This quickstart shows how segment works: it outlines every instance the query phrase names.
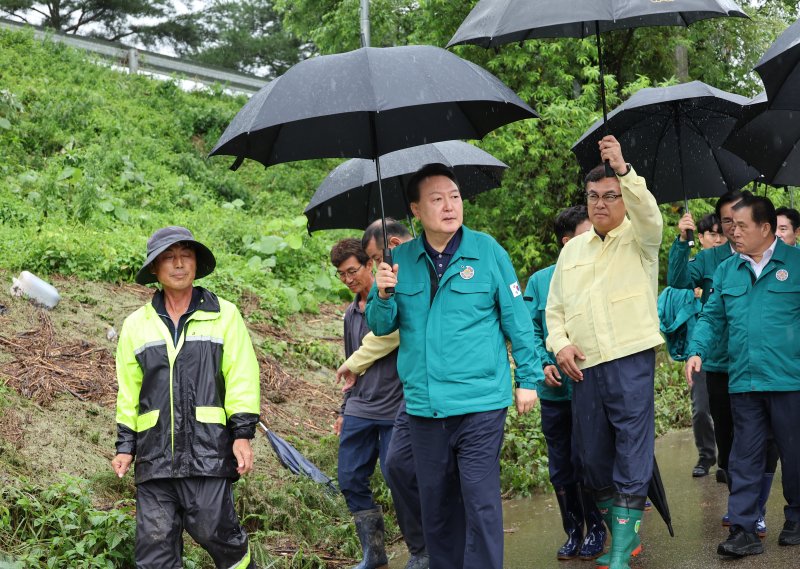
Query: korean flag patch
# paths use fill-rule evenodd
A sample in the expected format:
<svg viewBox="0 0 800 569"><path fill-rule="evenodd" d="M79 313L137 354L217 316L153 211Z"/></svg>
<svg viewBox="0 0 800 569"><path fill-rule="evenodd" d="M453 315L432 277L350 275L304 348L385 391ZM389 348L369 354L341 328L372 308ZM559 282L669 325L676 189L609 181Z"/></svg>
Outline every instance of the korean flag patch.
<svg viewBox="0 0 800 569"><path fill-rule="evenodd" d="M515 282L510 285L510 289L512 293L513 297L517 297L521 295L522 294L520 286L518 282Z"/></svg>

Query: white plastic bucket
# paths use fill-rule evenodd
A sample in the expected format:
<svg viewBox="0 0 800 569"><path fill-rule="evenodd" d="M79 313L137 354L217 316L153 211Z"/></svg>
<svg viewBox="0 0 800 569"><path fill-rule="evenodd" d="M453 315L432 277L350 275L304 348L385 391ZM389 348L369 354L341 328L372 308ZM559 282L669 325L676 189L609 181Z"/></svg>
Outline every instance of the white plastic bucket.
<svg viewBox="0 0 800 569"><path fill-rule="evenodd" d="M11 294L18 296L24 295L28 297L38 304L50 309L54 308L60 301L60 295L53 286L27 271L22 271L18 278L12 278L13 283L11 289Z"/></svg>

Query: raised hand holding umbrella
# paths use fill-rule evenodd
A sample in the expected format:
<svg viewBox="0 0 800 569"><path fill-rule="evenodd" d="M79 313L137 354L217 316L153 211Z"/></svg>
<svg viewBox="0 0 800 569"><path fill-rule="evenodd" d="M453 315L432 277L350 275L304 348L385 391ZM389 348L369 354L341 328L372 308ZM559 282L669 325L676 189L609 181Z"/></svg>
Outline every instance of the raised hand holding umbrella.
<svg viewBox="0 0 800 569"><path fill-rule="evenodd" d="M519 120L537 117L536 112L493 75L478 66L442 49L431 46L403 46L388 48L363 48L347 53L310 58L299 63L261 89L239 112L225 131L210 155L236 155L235 168L246 158L255 159L267 166L283 162L326 157L351 157L375 160L382 219L384 212L380 156L396 150L445 140L478 139L500 126ZM392 259L387 249L385 259Z"/></svg>
<svg viewBox="0 0 800 569"><path fill-rule="evenodd" d="M746 18L744 11L731 0L671 0L667 1L639 0L480 0L463 22L449 43L448 47L461 44L474 44L487 48L533 39L566 37L583 38L594 35L597 43L601 101L605 126L607 115L602 49L600 34L608 31L650 26L687 26L695 22L711 18L729 16ZM606 175L613 176L607 164ZM603 135L610 133L604 125Z"/></svg>

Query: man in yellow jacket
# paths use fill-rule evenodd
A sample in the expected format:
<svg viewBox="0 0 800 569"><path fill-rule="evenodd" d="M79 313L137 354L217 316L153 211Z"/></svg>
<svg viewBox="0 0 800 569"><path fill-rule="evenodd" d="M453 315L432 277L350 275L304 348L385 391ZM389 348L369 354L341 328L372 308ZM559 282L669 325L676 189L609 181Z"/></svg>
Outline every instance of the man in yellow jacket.
<svg viewBox="0 0 800 569"><path fill-rule="evenodd" d="M555 354L559 368L573 380L573 425L580 456L584 465L585 484L594 490L596 502L614 536L610 555L598 558L597 565L620 569L628 568L629 557L640 549L638 532L653 466L654 438L654 383L655 347L662 343L656 306L659 250L662 237L662 219L655 199L644 182L625 161L618 141L612 136L606 136L599 143L601 160L608 160L616 175L608 178L601 164L586 176L586 197L592 230L570 240L560 254L552 280L546 310L548 349Z"/></svg>
<svg viewBox="0 0 800 569"><path fill-rule="evenodd" d="M213 272L216 263L213 254L185 228L172 226L157 230L147 242L147 259L135 278L139 284L161 283L152 300L127 318L121 330L116 359L118 381L116 454L111 464L118 477L124 476L135 458L135 478L137 490L135 562L138 569L173 569L182 567L182 533L184 528L211 556L218 568L255 569L246 535L237 518L233 503L232 482L253 469L253 454L249 440L253 439L260 409L259 368L249 335L237 307L192 282Z"/></svg>

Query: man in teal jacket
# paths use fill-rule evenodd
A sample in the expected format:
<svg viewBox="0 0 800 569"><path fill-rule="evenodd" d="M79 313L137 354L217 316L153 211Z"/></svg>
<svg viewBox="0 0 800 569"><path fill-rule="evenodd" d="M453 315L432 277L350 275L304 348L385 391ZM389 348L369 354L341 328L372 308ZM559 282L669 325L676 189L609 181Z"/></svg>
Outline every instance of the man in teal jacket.
<svg viewBox="0 0 800 569"><path fill-rule="evenodd" d="M533 328L514 269L506 252L491 236L464 228L461 197L454 173L443 165L428 165L412 176L407 191L413 214L420 220L425 233L393 249L394 265L381 262L367 308L367 320L372 331L379 337L400 329L398 371L403 382L422 508L424 534L432 567L439 569L501 569L503 564L503 535L499 459L507 408L512 402L512 382L505 340L510 340L516 367L516 405L520 414L531 410L536 401L535 385L542 377L542 368L534 350Z"/></svg>
<svg viewBox="0 0 800 569"><path fill-rule="evenodd" d="M690 258L691 253L687 239L687 231L697 229L690 213L686 213L679 223L680 234L671 247L669 254L667 280L668 286L678 289L691 289L702 288L701 302L706 303L712 288L712 278L717 267L735 253L733 246L733 222L732 213L734 205L741 199L742 192L734 191L719 198L716 205L716 215L720 220L727 242L715 247L700 251L694 258ZM719 341L707 355L704 365L710 410L713 420L717 454L716 460L718 465L717 482L725 482L733 431L728 392L728 357L726 345L727 329L723 329ZM714 463L706 464L699 461L696 468L709 467Z"/></svg>
<svg viewBox="0 0 800 569"><path fill-rule="evenodd" d="M572 440L571 380L558 369L554 355L546 350L545 343L547 332L545 310L555 264L533 274L527 284L524 297L529 306L535 333L535 345L537 353L544 367L544 379L538 383L536 388L541 404L541 423L547 446L550 481L555 491L567 540L557 553L557 559L571 559L579 556L584 559L593 559L602 554L606 537L606 532L602 517L594 501L591 491L581 492L582 469L576 448ZM559 246L563 247L570 239L592 229L585 204L563 210L555 219L554 226ZM584 518L587 531L584 539Z"/></svg>
<svg viewBox="0 0 800 569"><path fill-rule="evenodd" d="M712 291L697 324L689 349L691 354L686 367L687 378L699 370L726 326L728 330L727 349L731 360L729 367L729 387L734 429L733 444L729 463L731 490L728 506L731 524L729 538L718 546L718 554L736 557L761 553L765 550L756 532L756 521L760 515L759 490L766 463L765 447L771 431L781 454L786 522L778 540L781 545L800 545L800 445L796 442L800 428L800 345L792 332L800 319L800 252L775 238L776 218L774 206L766 197L746 195L734 208L734 242L738 254L723 262L714 273Z"/></svg>

